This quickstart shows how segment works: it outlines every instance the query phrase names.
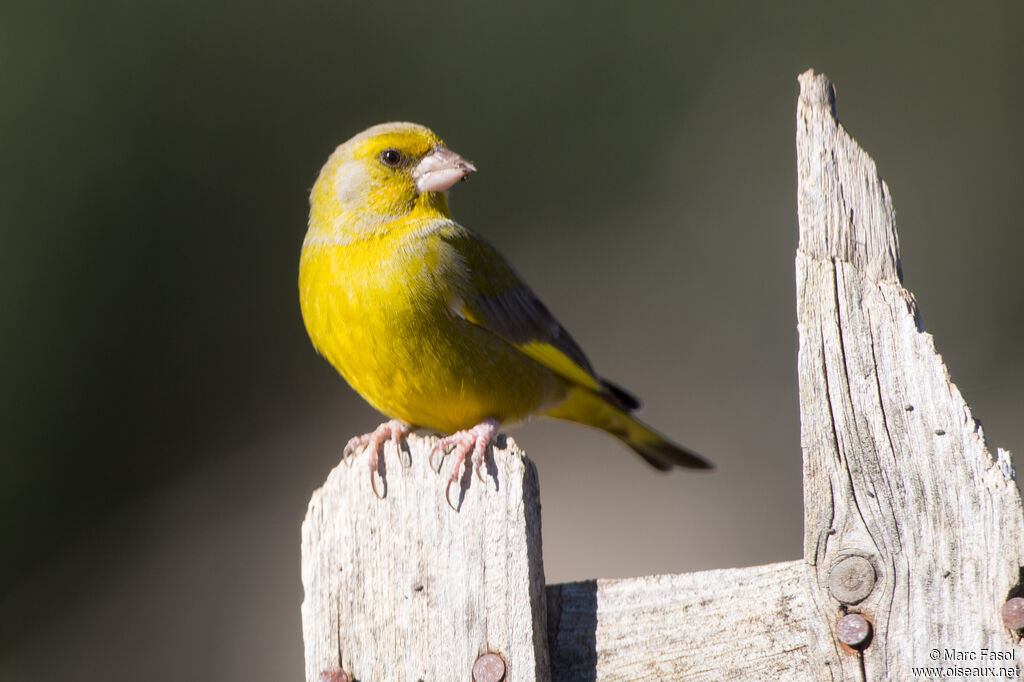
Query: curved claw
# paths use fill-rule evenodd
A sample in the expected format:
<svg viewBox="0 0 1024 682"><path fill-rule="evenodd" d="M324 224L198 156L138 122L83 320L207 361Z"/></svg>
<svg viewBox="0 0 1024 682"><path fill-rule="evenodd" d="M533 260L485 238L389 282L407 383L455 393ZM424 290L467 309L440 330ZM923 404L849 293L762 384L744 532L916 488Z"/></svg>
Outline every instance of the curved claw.
<svg viewBox="0 0 1024 682"><path fill-rule="evenodd" d="M452 502L450 498L450 489L455 480L454 476L453 478L449 480L446 486L445 495L446 500L449 506L457 513L460 511L459 507L456 507Z"/></svg>
<svg viewBox="0 0 1024 682"><path fill-rule="evenodd" d="M387 482L383 475L378 473L378 468L381 460L384 456L384 446L389 439L394 443L402 461L402 446L405 438L414 428L396 419L392 419L380 425L374 431L350 439L343 450L343 458L350 467L358 448L365 446L370 458L369 463L372 489L377 499L383 499L387 493ZM378 487L377 480L378 475L383 482L383 495ZM411 466L411 457L409 457L409 466Z"/></svg>
<svg viewBox="0 0 1024 682"><path fill-rule="evenodd" d="M412 464L412 458L411 453L408 448L407 444L399 442L395 444L398 451L399 460L403 468L411 468Z"/></svg>
<svg viewBox="0 0 1024 682"><path fill-rule="evenodd" d="M372 490L378 499L383 499L387 493L387 483L385 477L379 473L379 469L381 461L384 456L383 447L383 442L375 450L370 452L369 469ZM383 495L378 488L377 481L378 476L382 480L384 487Z"/></svg>
<svg viewBox="0 0 1024 682"><path fill-rule="evenodd" d="M435 473L439 473L444 460L448 453L448 450L442 446L444 446L444 440L442 439L432 448L428 459L428 464ZM440 452L442 457L435 467L434 458Z"/></svg>
<svg viewBox="0 0 1024 682"><path fill-rule="evenodd" d="M350 438L343 449L342 458L350 467L354 458L353 456L358 448L368 442L371 434L363 434L365 435Z"/></svg>
<svg viewBox="0 0 1024 682"><path fill-rule="evenodd" d="M432 449L429 462L435 472L439 472L445 455L450 454L454 456L453 470L445 491L446 500L451 508L457 512L459 508L452 504L450 497L451 486L459 481L459 476L468 454L472 466L481 482L486 484L482 469L485 455L498 432L499 422L495 419L487 419L470 429L459 431L443 438ZM437 451L442 453L441 461L435 469L433 460Z"/></svg>
<svg viewBox="0 0 1024 682"><path fill-rule="evenodd" d="M387 492L387 483L383 476L379 476L376 467L372 467L370 473L371 483L371 487L375 495L379 499L385 499ZM377 481L378 475L384 483L384 492L383 494L378 490Z"/></svg>

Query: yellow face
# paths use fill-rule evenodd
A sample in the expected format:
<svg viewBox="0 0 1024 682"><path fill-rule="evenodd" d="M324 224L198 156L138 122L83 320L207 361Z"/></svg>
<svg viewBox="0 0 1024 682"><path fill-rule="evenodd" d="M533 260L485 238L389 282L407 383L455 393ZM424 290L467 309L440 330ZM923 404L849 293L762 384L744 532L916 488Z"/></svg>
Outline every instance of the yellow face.
<svg viewBox="0 0 1024 682"><path fill-rule="evenodd" d="M442 192L473 169L472 165L445 148L442 140L426 127L410 123L386 123L368 129L339 146L324 165L311 194L310 234L318 237L351 238L380 229L384 225L409 216L419 209L436 210L447 216L447 205Z"/></svg>

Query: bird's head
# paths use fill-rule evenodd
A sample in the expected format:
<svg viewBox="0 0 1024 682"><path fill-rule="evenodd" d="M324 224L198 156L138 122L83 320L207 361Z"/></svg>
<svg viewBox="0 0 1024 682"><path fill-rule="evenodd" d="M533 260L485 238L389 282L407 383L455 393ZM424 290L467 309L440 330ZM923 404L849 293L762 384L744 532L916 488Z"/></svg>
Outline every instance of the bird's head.
<svg viewBox="0 0 1024 682"><path fill-rule="evenodd" d="M476 169L471 163L445 147L441 139L423 125L395 122L381 124L367 129L339 146L324 165L311 193L310 229L321 233L356 233L373 231L385 224L411 216L415 212L422 212L423 217L449 216L445 191Z"/></svg>

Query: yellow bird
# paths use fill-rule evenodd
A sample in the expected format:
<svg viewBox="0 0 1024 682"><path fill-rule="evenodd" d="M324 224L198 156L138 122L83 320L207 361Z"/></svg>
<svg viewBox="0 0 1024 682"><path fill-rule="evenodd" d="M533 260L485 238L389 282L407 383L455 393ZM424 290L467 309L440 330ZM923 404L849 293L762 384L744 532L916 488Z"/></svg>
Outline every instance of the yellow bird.
<svg viewBox="0 0 1024 682"><path fill-rule="evenodd" d="M324 165L311 192L309 222L301 254L299 285L302 315L312 343L362 397L390 419L374 431L348 441L345 457L366 444L370 453L371 480L376 493L377 461L388 438L397 444L416 427L447 433L431 454L455 455L455 467L446 489L446 498L468 454L477 472L501 425L540 415L573 421L608 431L661 471L677 466L702 469L712 466L698 455L666 439L631 415L640 402L626 391L598 376L578 345L496 249L473 232L452 220L445 191L477 169L425 127L411 123L386 123L369 128L338 147Z"/></svg>

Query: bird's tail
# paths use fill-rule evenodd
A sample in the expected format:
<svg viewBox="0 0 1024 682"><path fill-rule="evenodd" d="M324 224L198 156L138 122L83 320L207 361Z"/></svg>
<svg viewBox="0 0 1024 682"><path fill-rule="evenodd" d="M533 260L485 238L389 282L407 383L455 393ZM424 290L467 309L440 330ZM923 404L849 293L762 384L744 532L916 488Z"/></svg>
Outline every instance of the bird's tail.
<svg viewBox="0 0 1024 682"><path fill-rule="evenodd" d="M547 416L576 422L601 429L620 439L651 465L659 470L666 471L676 466L697 469L710 469L713 465L699 455L670 441L622 409L610 403L606 397L579 386L573 386L564 402L547 412Z"/></svg>

